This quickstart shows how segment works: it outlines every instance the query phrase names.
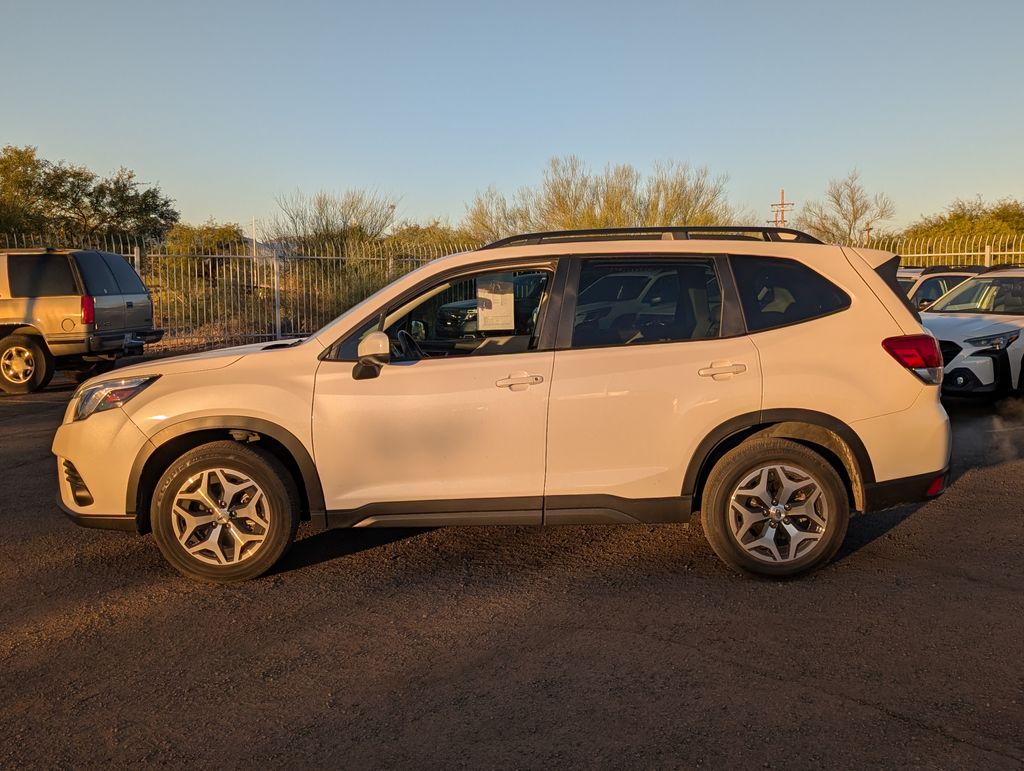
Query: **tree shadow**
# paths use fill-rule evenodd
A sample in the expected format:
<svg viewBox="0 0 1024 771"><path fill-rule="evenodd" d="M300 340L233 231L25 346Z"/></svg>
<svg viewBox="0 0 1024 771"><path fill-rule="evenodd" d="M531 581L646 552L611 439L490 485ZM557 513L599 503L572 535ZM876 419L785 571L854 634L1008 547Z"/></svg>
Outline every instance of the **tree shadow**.
<svg viewBox="0 0 1024 771"><path fill-rule="evenodd" d="M343 528L320 531L295 542L283 559L270 571L270 575L286 573L388 545L429 531L432 528Z"/></svg>

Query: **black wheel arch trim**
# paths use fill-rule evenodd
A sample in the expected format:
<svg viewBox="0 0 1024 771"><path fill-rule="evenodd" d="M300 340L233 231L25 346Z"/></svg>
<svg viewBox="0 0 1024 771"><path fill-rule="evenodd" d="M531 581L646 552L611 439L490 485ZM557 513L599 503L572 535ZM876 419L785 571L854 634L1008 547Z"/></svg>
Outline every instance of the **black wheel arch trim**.
<svg viewBox="0 0 1024 771"><path fill-rule="evenodd" d="M864 487L876 482L870 457L862 441L853 429L842 421L830 415L811 410L796 408L780 408L748 413L730 419L709 432L699 444L690 461L683 480L682 495L699 502L702 484L718 456L717 450L740 434L745 438L755 435L802 440L823 446L835 454L843 464L849 478L855 505L858 510L864 510L865 502Z"/></svg>
<svg viewBox="0 0 1024 771"><path fill-rule="evenodd" d="M143 472L148 462L162 446L177 438L202 431L244 431L266 436L282 445L292 457L301 475L305 498L311 516L323 511L325 507L322 484L313 459L304 445L294 434L277 424L264 419L245 416L212 416L188 419L163 428L151 437L136 457L131 470L126 493L126 513L137 516L139 487Z"/></svg>

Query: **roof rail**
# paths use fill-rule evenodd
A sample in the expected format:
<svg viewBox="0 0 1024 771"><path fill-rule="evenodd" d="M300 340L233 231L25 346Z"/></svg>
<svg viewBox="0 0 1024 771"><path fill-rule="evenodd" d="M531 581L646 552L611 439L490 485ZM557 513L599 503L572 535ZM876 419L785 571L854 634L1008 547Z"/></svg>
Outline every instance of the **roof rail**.
<svg viewBox="0 0 1024 771"><path fill-rule="evenodd" d="M970 265L934 265L923 268L922 275L946 272L953 272L957 271L962 272L980 273L986 270L986 266Z"/></svg>
<svg viewBox="0 0 1024 771"><path fill-rule="evenodd" d="M654 226L650 227L607 228L539 232L517 235L497 240L480 248L491 249L517 245L529 245L610 240L680 240L703 239L740 240L760 240L764 241L821 244L820 240L804 232L788 228L753 226Z"/></svg>

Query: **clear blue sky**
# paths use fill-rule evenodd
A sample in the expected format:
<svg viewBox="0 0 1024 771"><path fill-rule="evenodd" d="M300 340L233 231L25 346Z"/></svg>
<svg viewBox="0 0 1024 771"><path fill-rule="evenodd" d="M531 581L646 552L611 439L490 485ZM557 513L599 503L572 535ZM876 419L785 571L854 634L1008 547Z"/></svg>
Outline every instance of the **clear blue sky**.
<svg viewBox="0 0 1024 771"><path fill-rule="evenodd" d="M729 176L730 199L766 218L781 185L797 203L820 196L828 180L858 166L869 190L887 192L897 204L897 225L942 208L956 196L1024 197L1024 3L1020 0L897 0L762 2L558 2L394 2L191 0L3 0L0 95L0 144L36 144L44 157L81 163L104 173L124 164L175 198L186 220L250 221L273 213L275 193L370 188L400 198L399 215L418 220L440 215L457 222L474 193L492 185L505 192L537 181L549 156L576 153L594 167L627 162L646 170L659 158L687 161Z"/></svg>

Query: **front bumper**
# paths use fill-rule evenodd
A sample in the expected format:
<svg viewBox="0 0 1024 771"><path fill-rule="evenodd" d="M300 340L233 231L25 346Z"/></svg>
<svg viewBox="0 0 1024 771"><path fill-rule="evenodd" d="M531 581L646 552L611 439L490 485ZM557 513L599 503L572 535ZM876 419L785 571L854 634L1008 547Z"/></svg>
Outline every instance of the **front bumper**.
<svg viewBox="0 0 1024 771"><path fill-rule="evenodd" d="M900 505L921 502L941 495L948 486L949 472L948 467L940 471L874 483L864 484L865 502L865 512L872 512Z"/></svg>
<svg viewBox="0 0 1024 771"><path fill-rule="evenodd" d="M112 516L102 515L88 515L77 513L64 504L60 494L57 494L57 504L63 512L71 521L80 526L91 528L138 532L136 517L131 515Z"/></svg>
<svg viewBox="0 0 1024 771"><path fill-rule="evenodd" d="M959 354L946 363L942 386L942 395L947 396L1004 396L1012 389L1011 367L1007 351L1003 349L998 351L993 350L973 352L967 355Z"/></svg>
<svg viewBox="0 0 1024 771"><path fill-rule="evenodd" d="M136 457L149 441L120 407L94 414L84 420L63 423L57 430L52 447L56 460L60 506L78 524L90 527L129 529L135 525L135 515L129 513L127 494L129 480ZM73 401L68 408L68 416L75 406Z"/></svg>

